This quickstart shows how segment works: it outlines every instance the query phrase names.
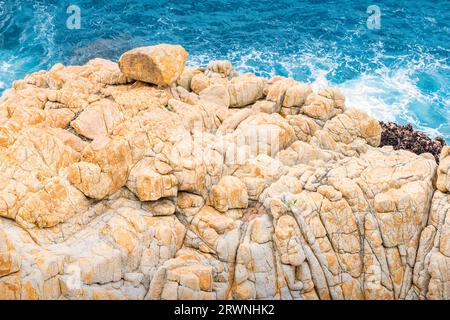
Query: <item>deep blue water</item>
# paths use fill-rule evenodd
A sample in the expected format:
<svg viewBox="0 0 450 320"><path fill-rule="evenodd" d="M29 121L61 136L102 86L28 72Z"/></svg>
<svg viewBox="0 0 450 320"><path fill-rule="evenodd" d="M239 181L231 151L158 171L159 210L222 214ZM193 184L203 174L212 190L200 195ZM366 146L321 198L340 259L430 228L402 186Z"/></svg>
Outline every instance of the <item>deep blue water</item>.
<svg viewBox="0 0 450 320"><path fill-rule="evenodd" d="M328 85L337 85L345 92L348 104L362 108L381 120L394 120L401 123L411 122L416 128L433 135L442 135L450 142L450 0L422 1L374 1L322 1L316 0L300 1L198 0L180 1L76 0L62 1L0 0L0 92L11 86L12 81L37 70L49 68L58 61L67 64L82 64L97 56L115 60L125 51L134 47L164 42L181 44L190 52L189 65L203 65L212 59L230 59L240 72L249 71L267 77L278 74L313 83L316 88ZM67 7L73 4L79 6L81 13L81 30L71 30L66 27ZM370 14L366 12L369 5L378 5L381 11L381 29L369 29L366 22Z"/></svg>

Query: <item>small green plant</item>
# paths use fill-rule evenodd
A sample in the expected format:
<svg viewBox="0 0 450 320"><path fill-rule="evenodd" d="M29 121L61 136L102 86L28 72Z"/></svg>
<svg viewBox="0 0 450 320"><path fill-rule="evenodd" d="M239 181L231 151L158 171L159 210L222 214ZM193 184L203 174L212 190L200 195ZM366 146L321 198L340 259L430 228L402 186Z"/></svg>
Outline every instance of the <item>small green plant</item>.
<svg viewBox="0 0 450 320"><path fill-rule="evenodd" d="M283 204L284 204L290 211L292 206L297 204L298 200L299 199L288 200L286 199L282 199Z"/></svg>

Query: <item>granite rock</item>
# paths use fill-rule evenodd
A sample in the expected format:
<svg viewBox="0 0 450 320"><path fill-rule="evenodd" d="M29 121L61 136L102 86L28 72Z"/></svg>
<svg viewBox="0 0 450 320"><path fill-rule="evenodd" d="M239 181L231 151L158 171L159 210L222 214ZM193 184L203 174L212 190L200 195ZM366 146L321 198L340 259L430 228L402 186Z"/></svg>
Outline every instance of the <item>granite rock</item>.
<svg viewBox="0 0 450 320"><path fill-rule="evenodd" d="M238 75L229 61L213 61L206 68L184 67L188 55L181 46L160 45L132 50L121 57L119 64L97 58L82 66L56 65L48 71L40 71L15 82L0 100L0 299L449 299L450 250L449 147L442 148L439 166L429 153L418 154L391 146L383 146L382 129L378 121L359 109L346 107L344 95L336 88L324 88L316 92L308 85L283 76L266 79L249 74Z"/></svg>

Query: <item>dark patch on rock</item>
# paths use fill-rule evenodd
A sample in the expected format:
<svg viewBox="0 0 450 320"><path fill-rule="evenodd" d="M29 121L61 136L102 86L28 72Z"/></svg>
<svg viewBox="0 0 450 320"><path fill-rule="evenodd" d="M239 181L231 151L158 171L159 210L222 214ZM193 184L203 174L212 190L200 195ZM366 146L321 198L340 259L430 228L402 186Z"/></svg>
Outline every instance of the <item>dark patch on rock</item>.
<svg viewBox="0 0 450 320"><path fill-rule="evenodd" d="M82 135L77 133L73 127L72 127L70 123L63 129L65 130L80 138L82 140L90 143L90 142L94 141L93 140ZM78 117L81 112L78 112L74 117L71 122L73 121Z"/></svg>
<svg viewBox="0 0 450 320"><path fill-rule="evenodd" d="M416 153L414 154L431 153L435 158L437 163L439 163L439 157L442 147L446 144L444 139L441 137L437 137L436 139L432 139L422 132L414 130L411 124L404 125L404 126L391 122L383 123L385 122L380 122L382 129L381 140L380 147L388 145L393 146L395 150L401 149L410 151Z"/></svg>

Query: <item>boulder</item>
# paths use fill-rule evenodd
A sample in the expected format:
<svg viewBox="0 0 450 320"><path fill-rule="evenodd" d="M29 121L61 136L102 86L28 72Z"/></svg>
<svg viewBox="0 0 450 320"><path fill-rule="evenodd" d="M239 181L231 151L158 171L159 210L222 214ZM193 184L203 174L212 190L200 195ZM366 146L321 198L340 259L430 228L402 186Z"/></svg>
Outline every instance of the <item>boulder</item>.
<svg viewBox="0 0 450 320"><path fill-rule="evenodd" d="M122 73L128 78L145 82L156 84L162 86L168 86L175 82L183 72L188 55L186 51L181 45L160 44L153 46L136 48L122 54L119 60L119 66Z"/></svg>
<svg viewBox="0 0 450 320"><path fill-rule="evenodd" d="M218 211L225 212L230 209L234 209L245 208L248 206L248 196L245 184L236 177L230 176L225 176L221 178L218 184L212 187L210 195L210 201L211 205L217 209Z"/></svg>
<svg viewBox="0 0 450 320"><path fill-rule="evenodd" d="M205 74L209 77L215 77L230 78L237 75L230 61L226 60L218 60L214 61L210 61L205 72Z"/></svg>
<svg viewBox="0 0 450 320"><path fill-rule="evenodd" d="M264 79L251 75L247 74L242 76L236 77L231 80L228 86L228 88L230 99L230 107L243 107L254 103L263 97L264 83Z"/></svg>

